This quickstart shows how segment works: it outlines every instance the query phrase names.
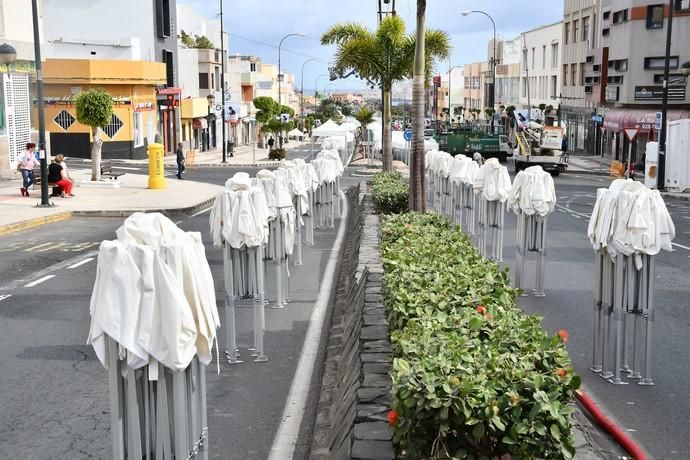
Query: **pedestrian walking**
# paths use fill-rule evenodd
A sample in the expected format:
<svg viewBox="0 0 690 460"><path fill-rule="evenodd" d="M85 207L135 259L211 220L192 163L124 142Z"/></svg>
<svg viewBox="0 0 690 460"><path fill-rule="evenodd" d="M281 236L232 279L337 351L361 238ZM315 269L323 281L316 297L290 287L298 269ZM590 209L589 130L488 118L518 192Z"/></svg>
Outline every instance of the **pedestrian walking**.
<svg viewBox="0 0 690 460"><path fill-rule="evenodd" d="M22 174L23 185L20 189L22 196L29 196L28 188L34 183L34 178L33 169L38 163L34 155L33 151L36 145L32 143L26 143L26 149L18 164L17 170Z"/></svg>
<svg viewBox="0 0 690 460"><path fill-rule="evenodd" d="M267 142L268 146L269 146L269 150L272 150L274 145L275 141L272 136L270 136Z"/></svg>
<svg viewBox="0 0 690 460"><path fill-rule="evenodd" d="M60 196L65 197L67 196L72 197L76 196L72 192L73 183L67 175L67 171L63 168L61 164L64 158L63 154L59 154L54 158L54 162L49 165L48 172L48 182L59 186L61 190Z"/></svg>
<svg viewBox="0 0 690 460"><path fill-rule="evenodd" d="M176 151L176 158L178 170L177 175L178 179L182 180L182 174L185 170L185 159L183 151L183 142L179 142Z"/></svg>

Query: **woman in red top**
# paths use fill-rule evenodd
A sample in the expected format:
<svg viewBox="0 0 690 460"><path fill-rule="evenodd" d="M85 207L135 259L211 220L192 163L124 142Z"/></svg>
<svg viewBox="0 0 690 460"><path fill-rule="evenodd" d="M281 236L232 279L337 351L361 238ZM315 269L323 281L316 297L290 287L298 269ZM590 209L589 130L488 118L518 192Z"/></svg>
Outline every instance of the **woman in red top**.
<svg viewBox="0 0 690 460"><path fill-rule="evenodd" d="M69 178L66 171L61 164L64 158L62 154L57 154L53 163L49 164L48 173L48 183L54 183L60 187L62 191L61 196L63 197L68 196L72 197L76 196L72 192L73 183Z"/></svg>

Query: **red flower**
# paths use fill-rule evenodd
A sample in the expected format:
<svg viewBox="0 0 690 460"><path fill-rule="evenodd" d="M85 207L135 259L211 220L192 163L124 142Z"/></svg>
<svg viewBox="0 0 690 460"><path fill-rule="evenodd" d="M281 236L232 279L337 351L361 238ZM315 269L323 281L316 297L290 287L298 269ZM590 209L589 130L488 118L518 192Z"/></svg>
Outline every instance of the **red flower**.
<svg viewBox="0 0 690 460"><path fill-rule="evenodd" d="M487 312L485 316L485 317L487 320L491 320L492 318L492 316L490 312Z"/></svg>
<svg viewBox="0 0 690 460"><path fill-rule="evenodd" d="M567 330L559 330L558 333L558 335L560 338L564 343L568 341L569 339L569 334Z"/></svg>
<svg viewBox="0 0 690 460"><path fill-rule="evenodd" d="M393 410L390 410L387 415L387 419L390 426L395 426L397 423L398 419L398 415L397 411Z"/></svg>
<svg viewBox="0 0 690 460"><path fill-rule="evenodd" d="M567 371L563 368L557 368L555 372L556 375L560 378L565 378L567 373Z"/></svg>
<svg viewBox="0 0 690 460"><path fill-rule="evenodd" d="M484 314L485 310L485 307L482 305L478 305L475 310L480 314Z"/></svg>

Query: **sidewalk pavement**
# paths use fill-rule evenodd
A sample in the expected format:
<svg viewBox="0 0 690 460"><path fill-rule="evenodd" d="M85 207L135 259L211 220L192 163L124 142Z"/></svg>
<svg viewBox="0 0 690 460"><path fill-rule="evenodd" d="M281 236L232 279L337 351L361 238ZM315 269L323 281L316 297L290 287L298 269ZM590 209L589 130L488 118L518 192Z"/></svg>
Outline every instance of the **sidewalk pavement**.
<svg viewBox="0 0 690 460"><path fill-rule="evenodd" d="M75 161L75 166L70 166L70 175L75 179L74 198L49 197L52 207L37 207L40 203L40 187L30 191L31 197L22 197L20 193L21 179L17 178L0 182L0 235L22 230L47 223L66 219L73 215L110 216L123 217L138 211L159 211L169 215L196 211L208 206L223 187L186 180L182 181L166 178L166 189L148 189L148 175L127 173L116 180L105 180L97 185L85 184L90 178L90 169L77 166Z"/></svg>

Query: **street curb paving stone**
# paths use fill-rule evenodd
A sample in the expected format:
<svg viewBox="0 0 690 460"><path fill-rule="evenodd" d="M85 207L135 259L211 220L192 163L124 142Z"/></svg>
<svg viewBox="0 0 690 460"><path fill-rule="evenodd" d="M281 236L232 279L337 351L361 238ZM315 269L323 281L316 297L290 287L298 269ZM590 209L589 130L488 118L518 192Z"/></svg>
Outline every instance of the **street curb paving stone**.
<svg viewBox="0 0 690 460"><path fill-rule="evenodd" d="M14 223L0 226L0 236L18 232L47 224L61 221L69 219L74 213L70 211L67 211L47 216L43 216Z"/></svg>

